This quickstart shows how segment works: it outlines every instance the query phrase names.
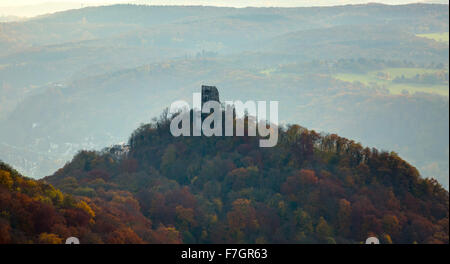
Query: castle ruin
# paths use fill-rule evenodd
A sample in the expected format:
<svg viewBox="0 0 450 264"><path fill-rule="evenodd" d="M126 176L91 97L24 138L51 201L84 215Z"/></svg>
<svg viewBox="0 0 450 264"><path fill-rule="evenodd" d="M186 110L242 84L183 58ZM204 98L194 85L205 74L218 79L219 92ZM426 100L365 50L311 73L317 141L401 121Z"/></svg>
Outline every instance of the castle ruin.
<svg viewBox="0 0 450 264"><path fill-rule="evenodd" d="M202 85L201 96L201 104L203 108L204 103L208 102L209 101L215 101L220 103L218 89L214 86L210 86Z"/></svg>

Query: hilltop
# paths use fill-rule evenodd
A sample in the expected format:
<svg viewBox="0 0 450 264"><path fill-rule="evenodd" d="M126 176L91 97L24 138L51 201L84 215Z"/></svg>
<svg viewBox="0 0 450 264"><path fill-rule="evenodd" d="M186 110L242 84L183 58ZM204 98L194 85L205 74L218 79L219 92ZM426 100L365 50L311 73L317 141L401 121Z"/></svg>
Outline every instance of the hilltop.
<svg viewBox="0 0 450 264"><path fill-rule="evenodd" d="M244 8L149 6L118 5L71 10L20 21L0 24L0 158L27 176L39 178L49 175L69 161L78 149L96 149L127 140L128 135L141 123L147 123L174 99L188 99L201 83L208 82L224 88L223 94L225 99L279 100L281 121L288 123L299 123L319 131L326 131L357 140L368 146L394 150L428 177L434 177L448 189L448 112L448 44L438 40L448 32L448 5L411 4L398 6L381 5L293 8Z"/></svg>
<svg viewBox="0 0 450 264"><path fill-rule="evenodd" d="M120 151L120 147L99 152L82 151L60 170L42 180L84 201L95 211L98 203L115 202L144 216L151 222L152 228L167 227L184 243L361 243L368 235L376 235L385 243L448 243L448 192L434 180L421 178L417 170L396 154L365 148L356 142L331 134L319 134L297 125L281 128L278 146L271 148L259 148L257 137L173 137L168 130L171 117L163 114L160 119L150 124L143 125L132 134L126 151ZM131 229L140 237L141 228L130 225ZM127 198L115 197L126 192Z"/></svg>

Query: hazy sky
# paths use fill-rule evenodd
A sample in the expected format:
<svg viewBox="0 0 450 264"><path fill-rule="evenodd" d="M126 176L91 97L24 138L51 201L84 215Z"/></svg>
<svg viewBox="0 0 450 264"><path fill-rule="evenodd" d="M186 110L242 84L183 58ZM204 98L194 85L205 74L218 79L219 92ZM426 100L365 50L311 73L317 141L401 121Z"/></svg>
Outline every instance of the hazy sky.
<svg viewBox="0 0 450 264"><path fill-rule="evenodd" d="M421 2L448 3L448 0L136 0L132 1L120 0L0 0L0 16L14 16L29 17L47 13L51 13L64 10L89 6L114 4L121 3L147 4L156 5L203 5L226 6L240 7L253 6L280 6L284 7L303 6L316 6L333 5L356 4L375 2L389 4L401 4Z"/></svg>

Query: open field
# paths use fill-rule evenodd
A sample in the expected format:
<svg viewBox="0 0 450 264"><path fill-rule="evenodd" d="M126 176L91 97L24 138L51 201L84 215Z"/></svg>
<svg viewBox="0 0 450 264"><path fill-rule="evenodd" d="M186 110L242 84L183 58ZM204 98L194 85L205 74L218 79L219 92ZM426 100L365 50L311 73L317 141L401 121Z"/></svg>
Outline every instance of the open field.
<svg viewBox="0 0 450 264"><path fill-rule="evenodd" d="M402 94L405 90L409 93L423 92L439 94L445 96L449 96L449 86L444 84L435 85L407 83L396 83L392 81L396 78L403 76L406 78L411 78L418 74L431 74L442 70L419 68L387 68L379 71L372 71L365 74L338 74L334 75L335 78L343 81L352 82L360 82L366 85L374 84L385 87L393 94Z"/></svg>
<svg viewBox="0 0 450 264"><path fill-rule="evenodd" d="M449 32L444 32L440 33L434 33L422 34L418 34L415 36L427 38L429 39L432 39L439 42L449 43Z"/></svg>

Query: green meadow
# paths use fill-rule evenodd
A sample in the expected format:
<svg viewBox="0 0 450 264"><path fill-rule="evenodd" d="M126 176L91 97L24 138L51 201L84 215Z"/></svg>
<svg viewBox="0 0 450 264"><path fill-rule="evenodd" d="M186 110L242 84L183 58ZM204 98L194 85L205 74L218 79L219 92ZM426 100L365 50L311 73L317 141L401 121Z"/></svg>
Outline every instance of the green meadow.
<svg viewBox="0 0 450 264"><path fill-rule="evenodd" d="M449 85L439 85L400 83L393 82L394 79L403 75L406 78L411 78L418 74L433 73L440 71L436 69L414 68L386 68L386 69L368 72L364 74L351 74L343 73L334 75L335 78L343 81L352 82L360 82L366 85L375 84L386 88L393 94L402 94L404 90L411 94L419 92L433 93L449 97Z"/></svg>
<svg viewBox="0 0 450 264"><path fill-rule="evenodd" d="M422 37L435 40L435 41L449 43L449 32L442 32L440 33L434 33L422 34L418 34L415 36Z"/></svg>

